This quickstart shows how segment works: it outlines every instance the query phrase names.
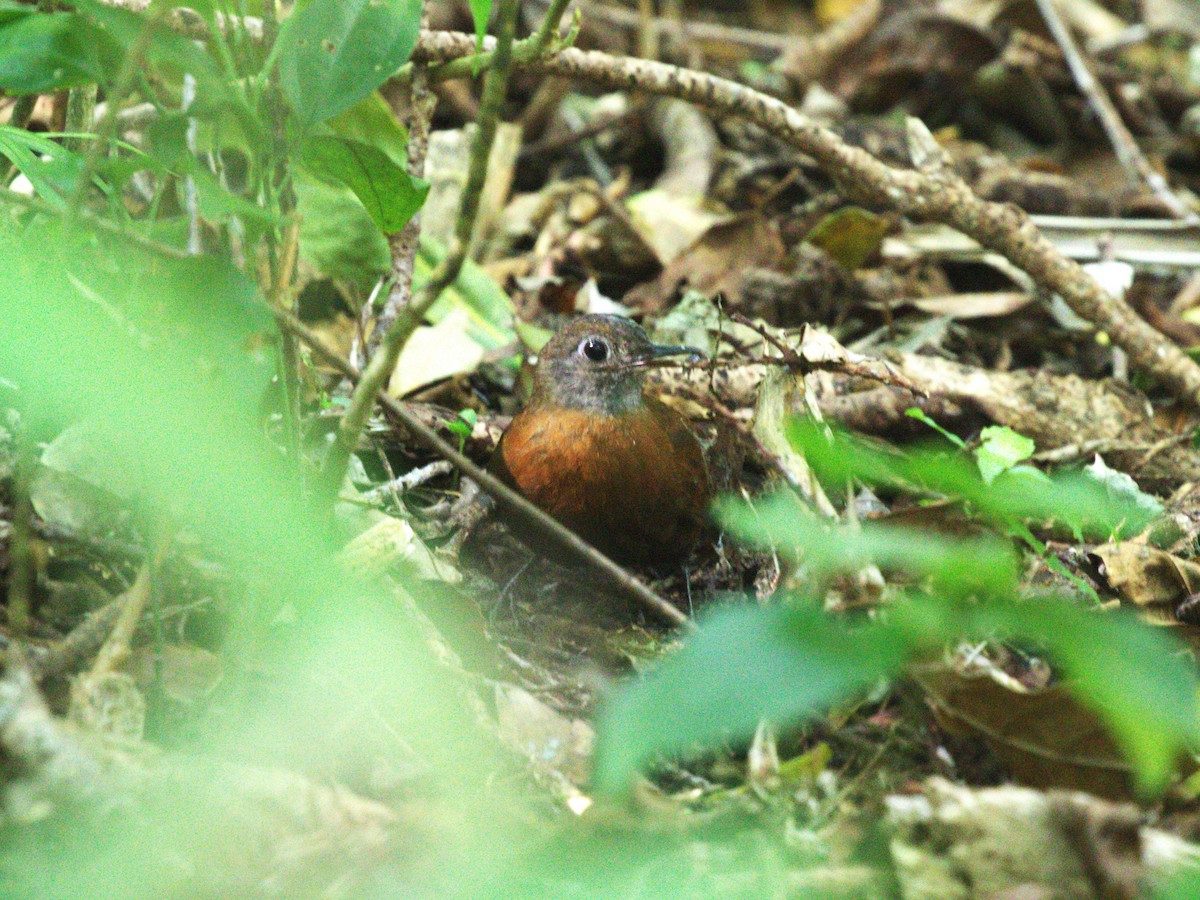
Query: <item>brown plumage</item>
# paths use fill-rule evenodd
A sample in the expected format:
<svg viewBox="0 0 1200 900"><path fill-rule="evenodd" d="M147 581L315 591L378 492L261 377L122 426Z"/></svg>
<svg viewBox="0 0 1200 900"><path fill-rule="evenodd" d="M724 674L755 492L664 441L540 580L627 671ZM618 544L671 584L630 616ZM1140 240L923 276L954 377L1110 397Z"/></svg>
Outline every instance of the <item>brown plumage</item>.
<svg viewBox="0 0 1200 900"><path fill-rule="evenodd" d="M640 326L620 317L589 315L572 320L547 343L539 356L531 399L503 435L491 464L492 471L531 501L619 562L660 565L685 559L700 534L712 491L708 470L698 442L681 415L643 392L645 369L670 356L697 353L690 348L654 345Z"/></svg>

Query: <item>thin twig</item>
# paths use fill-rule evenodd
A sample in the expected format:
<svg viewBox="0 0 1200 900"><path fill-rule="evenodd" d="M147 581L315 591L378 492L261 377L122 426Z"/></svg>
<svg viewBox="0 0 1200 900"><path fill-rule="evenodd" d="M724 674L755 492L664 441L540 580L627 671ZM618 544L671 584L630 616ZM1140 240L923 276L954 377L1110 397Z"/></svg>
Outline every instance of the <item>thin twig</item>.
<svg viewBox="0 0 1200 900"><path fill-rule="evenodd" d="M768 356L764 351L756 358L747 356L746 363L768 365L782 365L805 375L819 370L870 379L892 387L902 388L917 397L928 397L926 391L889 365L886 361L857 355L842 349L837 357L813 358L803 354L808 346L803 336L798 350L790 347L765 327L740 313L733 312L729 314L730 320L755 332L780 353L778 357ZM809 335L807 327L803 335Z"/></svg>
<svg viewBox="0 0 1200 900"><path fill-rule="evenodd" d="M1087 99L1099 119L1119 162L1134 178L1143 182L1164 204L1176 218L1195 220L1198 216L1173 193L1165 179L1150 163L1132 136L1104 88L1096 78L1081 54L1070 31L1061 18L1053 0L1036 0L1038 8L1065 60L1077 86Z"/></svg>
<svg viewBox="0 0 1200 900"><path fill-rule="evenodd" d="M444 458L477 483L526 525L547 536L558 545L606 576L618 587L640 603L650 612L668 624L694 627L691 620L670 603L645 586L627 571L550 516L482 469L444 440L431 428L411 412L406 405L380 391L378 399L383 408L401 422L422 445ZM362 373L324 344L323 340L287 311L272 309L277 321L347 379L361 383Z"/></svg>
<svg viewBox="0 0 1200 900"><path fill-rule="evenodd" d="M460 211L447 253L418 293L400 310L396 319L387 330L378 350L370 360L346 410L325 460L317 487L317 499L331 505L343 481L350 457L374 406L376 396L389 380L404 346L420 324L429 308L457 277L466 259L487 173L488 163L507 89L519 5L517 0L502 0L499 12L500 28L492 68L488 71Z"/></svg>
<svg viewBox="0 0 1200 900"><path fill-rule="evenodd" d="M729 80L673 66L569 48L536 60L517 59L515 64L538 72L587 81L615 90L637 90L676 97L746 119L806 154L837 180L843 193L855 202L886 207L919 220L945 222L1005 257L1049 290L1059 294L1075 313L1093 323L1129 354L1130 361L1143 372L1157 378L1189 404L1200 406L1200 367L1135 314L1126 303L1109 295L1077 264L1063 256L1034 226L1026 212L1011 204L983 201L949 165L919 165L914 169L893 168L861 148L851 146L834 133L779 100ZM413 57L418 61L471 60L475 53L474 36L460 33L436 32L422 35ZM928 132L917 120L909 120L910 142L917 145ZM431 69L431 77L446 69L444 65Z"/></svg>
<svg viewBox="0 0 1200 900"><path fill-rule="evenodd" d="M375 503L382 502L387 495L410 490L423 484L440 475L447 474L454 469L449 461L440 459L423 466L412 470L404 474L359 495L358 499L366 503Z"/></svg>
<svg viewBox="0 0 1200 900"><path fill-rule="evenodd" d="M389 275L390 287L385 301L376 318L373 330L369 330L372 304L365 304L360 318L360 334L369 336L363 341L361 359L352 356L356 364L365 365L377 351L403 308L410 303L421 228L421 215L419 211L397 232L387 235L391 263ZM437 96L429 86L427 67L419 66L414 69L405 124L408 132L407 153L407 171L414 178L423 178L433 115L437 105ZM426 0L422 16L423 26L428 21L430 0Z"/></svg>

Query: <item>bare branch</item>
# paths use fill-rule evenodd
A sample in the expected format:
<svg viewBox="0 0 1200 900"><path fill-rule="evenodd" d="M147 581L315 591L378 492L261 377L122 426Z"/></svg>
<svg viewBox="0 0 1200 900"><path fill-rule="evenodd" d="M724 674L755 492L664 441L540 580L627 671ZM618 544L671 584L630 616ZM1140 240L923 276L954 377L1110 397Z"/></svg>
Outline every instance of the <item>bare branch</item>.
<svg viewBox="0 0 1200 900"><path fill-rule="evenodd" d="M943 164L915 170L888 166L864 150L849 145L835 134L775 98L725 79L656 62L616 57L604 53L568 48L546 57L514 63L535 71L592 82L608 88L673 96L728 114L748 119L806 154L838 181L844 194L856 202L887 207L917 219L947 223L1010 260L1046 288L1059 294L1073 311L1107 333L1139 370L1160 380L1185 401L1200 406L1200 367L1142 320L1125 303L1108 295L1078 264L1064 257L1034 226L1026 213L1012 205L982 201L956 173ZM416 60L432 62L466 59L475 53L474 37L452 32L423 33L414 56Z"/></svg>

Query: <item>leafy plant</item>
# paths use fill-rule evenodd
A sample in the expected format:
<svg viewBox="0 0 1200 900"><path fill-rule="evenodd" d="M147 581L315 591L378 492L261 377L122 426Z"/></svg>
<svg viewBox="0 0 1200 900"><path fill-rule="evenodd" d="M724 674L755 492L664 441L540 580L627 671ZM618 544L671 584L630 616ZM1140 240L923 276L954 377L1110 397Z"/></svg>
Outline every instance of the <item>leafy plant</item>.
<svg viewBox="0 0 1200 900"><path fill-rule="evenodd" d="M458 448L461 453L466 440L470 437L479 417L474 409L467 408L460 411L455 419L448 424L448 428L458 439Z"/></svg>
<svg viewBox="0 0 1200 900"><path fill-rule="evenodd" d="M95 83L104 87L110 110L118 109L135 91L157 107L144 154L106 140L102 122L99 149L82 157L45 138L39 146L10 133L0 145L0 151L33 183L37 197L50 203L83 202L83 187L94 184L115 198L140 171L158 176L159 190L169 190L172 180L190 179L198 193L200 214L224 225L237 218L253 240L281 243L284 220L294 209L291 170L299 164L315 177L345 184L360 200L378 228L387 233L399 229L422 205L428 186L408 174L400 160L376 144L337 133L331 119L363 102L409 57L419 29L419 0L350 3L312 0L287 19L269 52L235 32L227 32L213 5L198 6L212 37L208 52L167 27L168 7L144 16L89 0L72 0L72 11L43 14L26 5L0 18L0 48L12 47L13 53L0 52L0 88L13 93L31 93ZM246 157L244 185L230 177L231 154ZM66 172L84 179L70 191L54 190ZM195 99L181 109L185 78L195 83ZM95 180L102 167L120 174L120 179ZM198 125L194 138L186 138L189 121ZM167 236L157 217L156 240ZM130 163L114 170L115 157Z"/></svg>
<svg viewBox="0 0 1200 900"><path fill-rule="evenodd" d="M774 548L803 562L806 584L821 585L827 577L874 563L911 585L869 621L839 621L821 611L813 597L789 592L771 607L747 606L717 611L702 622L699 633L649 677L615 696L602 716L596 780L603 789L622 788L636 769L663 753L677 753L723 738L747 738L761 719L793 724L818 716L830 705L860 694L881 677L892 677L952 640L1019 638L1037 643L1061 668L1074 695L1101 715L1133 764L1143 790L1162 789L1180 753L1200 741L1196 702L1200 681L1171 638L1125 614L1101 614L1068 597L1021 598L1018 554L1003 537L953 538L880 523L841 526L820 519L786 491L756 504L729 499L718 506L718 517L737 537L751 545ZM902 454L878 450L841 435L832 439L810 424L794 423L788 432L794 446L804 452L813 468L834 485L853 478L876 484L947 493L968 499L974 508L994 520L1059 518L1079 527L1134 528L1145 526L1149 514L1132 501L1110 495L1100 484L1082 475L1028 478L1010 469L986 481L971 461L930 451Z"/></svg>

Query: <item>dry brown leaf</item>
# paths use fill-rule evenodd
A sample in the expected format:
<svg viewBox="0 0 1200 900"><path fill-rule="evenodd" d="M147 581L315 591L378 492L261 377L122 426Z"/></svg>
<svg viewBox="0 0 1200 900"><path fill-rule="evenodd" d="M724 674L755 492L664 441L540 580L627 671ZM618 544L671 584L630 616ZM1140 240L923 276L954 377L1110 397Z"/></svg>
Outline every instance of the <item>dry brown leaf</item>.
<svg viewBox="0 0 1200 900"><path fill-rule="evenodd" d="M707 207L703 198L694 196L680 196L655 188L631 196L625 203L630 217L640 235L650 246L660 264L667 265L675 261L685 250L703 237L707 230L727 219L729 215L714 212Z"/></svg>
<svg viewBox="0 0 1200 900"><path fill-rule="evenodd" d="M1080 790L1113 800L1130 798L1132 768L1124 760L1106 729L1092 712L1080 706L1061 684L1034 693L991 665L978 665L965 672L940 663L915 667L911 673L924 692L940 724L951 732L973 734L984 738L1021 784L1034 787Z"/></svg>
<svg viewBox="0 0 1200 900"><path fill-rule="evenodd" d="M444 379L474 371L483 360L485 349L468 335L469 316L465 309L456 308L436 325L418 327L403 349L388 383L388 393L394 397L403 397L420 388Z"/></svg>
<svg viewBox="0 0 1200 900"><path fill-rule="evenodd" d="M780 237L772 225L757 213L749 213L712 226L665 268L656 280L634 288L623 300L627 305L649 312L660 312L683 287L688 287L708 297L722 294L731 308L735 308L742 303L743 283L747 272L754 268L773 268L779 265L786 252Z"/></svg>
<svg viewBox="0 0 1200 900"><path fill-rule="evenodd" d="M1144 543L1128 541L1097 546L1089 555L1098 566L1109 587L1125 602L1135 605L1155 624L1180 624L1176 614L1183 601L1200 591L1200 564L1180 558Z"/></svg>

